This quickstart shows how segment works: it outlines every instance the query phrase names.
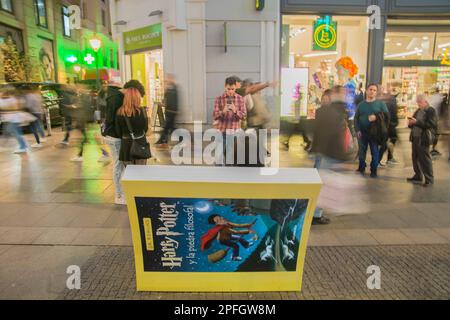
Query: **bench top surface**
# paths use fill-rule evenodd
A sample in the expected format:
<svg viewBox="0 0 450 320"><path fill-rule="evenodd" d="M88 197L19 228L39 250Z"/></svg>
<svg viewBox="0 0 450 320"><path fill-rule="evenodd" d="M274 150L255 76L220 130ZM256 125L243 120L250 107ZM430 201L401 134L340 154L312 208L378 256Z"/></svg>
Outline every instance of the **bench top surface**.
<svg viewBox="0 0 450 320"><path fill-rule="evenodd" d="M273 168L259 168L237 167L216 167L194 166L128 166L122 179L124 181L141 181L164 182L184 182L215 183L257 183L280 184L323 184L316 169L304 168L281 168L277 169Z"/></svg>

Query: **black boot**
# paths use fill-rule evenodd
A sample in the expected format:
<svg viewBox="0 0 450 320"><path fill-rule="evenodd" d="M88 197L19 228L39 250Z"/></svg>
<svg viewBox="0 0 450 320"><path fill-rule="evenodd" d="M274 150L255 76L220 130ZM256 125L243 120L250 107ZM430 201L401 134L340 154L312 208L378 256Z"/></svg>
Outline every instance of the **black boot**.
<svg viewBox="0 0 450 320"><path fill-rule="evenodd" d="M377 173L377 169L373 169L372 168L370 177L373 178L377 178L378 177Z"/></svg>

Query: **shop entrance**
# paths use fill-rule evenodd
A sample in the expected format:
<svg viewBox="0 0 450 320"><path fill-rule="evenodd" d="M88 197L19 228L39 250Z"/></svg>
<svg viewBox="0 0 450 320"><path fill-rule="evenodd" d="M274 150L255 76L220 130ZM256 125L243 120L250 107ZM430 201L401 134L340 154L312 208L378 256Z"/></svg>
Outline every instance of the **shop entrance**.
<svg viewBox="0 0 450 320"><path fill-rule="evenodd" d="M164 125L162 105L164 96L164 82L163 59L163 53L162 48L141 53L133 54L131 57L132 73L132 78L141 82L144 86L146 91L146 95L142 101L142 105L148 108L149 117L151 118L151 127L159 126L160 127Z"/></svg>
<svg viewBox="0 0 450 320"><path fill-rule="evenodd" d="M282 42L282 95L281 118L293 118L306 117L310 119L315 119L315 110L320 106L320 102L323 92L335 85L342 85L348 87L349 95L353 96L360 86L365 85L368 53L368 34L367 24L369 19L365 16L327 16L305 15L288 15L283 17ZM351 118L354 114L355 104L349 103L349 111Z"/></svg>
<svg viewBox="0 0 450 320"><path fill-rule="evenodd" d="M426 30L434 28L424 27L419 31L413 33L401 30L397 31L400 28L391 27L394 31L390 31L388 25L388 31L385 38L385 51L384 56L385 60L383 74L383 87L397 97L397 102L399 109L399 115L400 119L405 119L413 114L417 108L416 100L417 94L433 95L438 89L441 94L448 94L450 90L450 61L446 63L450 56L450 32L442 31L437 32ZM440 29L449 29L448 26Z"/></svg>

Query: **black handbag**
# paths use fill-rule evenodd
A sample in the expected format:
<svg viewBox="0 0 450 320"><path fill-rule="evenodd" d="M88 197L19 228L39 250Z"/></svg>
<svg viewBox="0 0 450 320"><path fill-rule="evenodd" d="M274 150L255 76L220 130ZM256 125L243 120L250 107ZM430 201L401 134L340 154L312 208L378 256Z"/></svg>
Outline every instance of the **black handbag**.
<svg viewBox="0 0 450 320"><path fill-rule="evenodd" d="M146 138L146 136L145 131L142 136L136 137L131 127L131 125L130 121L128 117L125 117L125 118L130 135L132 139L131 149L130 150L130 154L133 159L148 159L152 157L150 146Z"/></svg>

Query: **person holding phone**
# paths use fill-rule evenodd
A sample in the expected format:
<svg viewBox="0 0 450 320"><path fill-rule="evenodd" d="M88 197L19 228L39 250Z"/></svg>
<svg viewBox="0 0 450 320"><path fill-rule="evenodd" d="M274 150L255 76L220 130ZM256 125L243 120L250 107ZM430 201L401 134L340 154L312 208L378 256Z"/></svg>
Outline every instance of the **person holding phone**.
<svg viewBox="0 0 450 320"><path fill-rule="evenodd" d="M225 82L225 92L220 96L216 98L213 117L215 128L221 132L223 136L224 145L223 164L225 164L225 157L227 153L231 152L231 148L233 147L233 140L236 132L241 129L241 121L245 119L247 114L244 101L244 98L236 93L236 81L235 77L228 77Z"/></svg>
<svg viewBox="0 0 450 320"><path fill-rule="evenodd" d="M415 175L412 177L407 179L408 182L415 183L423 183L423 179L425 176L425 182L423 186L427 187L434 184L433 166L430 151L430 147L435 138L434 135L437 130L437 125L438 121L435 109L430 106L425 95L417 95L417 105L419 107L412 117L408 117L408 126L411 130L410 140L412 144L412 158Z"/></svg>

